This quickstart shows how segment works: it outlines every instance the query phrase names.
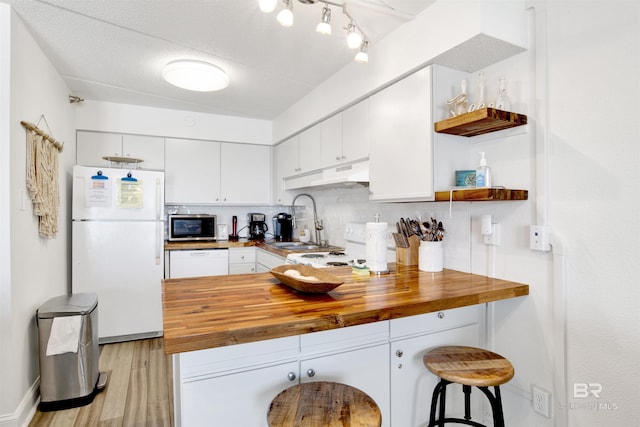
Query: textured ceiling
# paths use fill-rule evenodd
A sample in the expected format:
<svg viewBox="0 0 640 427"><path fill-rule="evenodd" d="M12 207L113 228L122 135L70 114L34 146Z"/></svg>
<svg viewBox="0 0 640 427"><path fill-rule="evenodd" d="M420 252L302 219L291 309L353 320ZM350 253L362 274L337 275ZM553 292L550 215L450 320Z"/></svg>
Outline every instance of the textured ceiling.
<svg viewBox="0 0 640 427"><path fill-rule="evenodd" d="M67 83L72 94L87 99L267 119L273 119L337 71L352 62L356 52L346 47L344 28L348 22L338 7L332 7L332 21L333 35L326 37L314 32L320 17L323 4L304 5L294 0L294 25L290 28L281 27L275 19L276 13L262 14L254 0L12 0L11 4ZM373 44L432 4L436 0L351 0L346 2L348 9ZM231 80L230 86L222 91L209 93L191 92L171 86L162 79L161 70L166 63L179 58L197 59L212 62L226 70Z"/></svg>

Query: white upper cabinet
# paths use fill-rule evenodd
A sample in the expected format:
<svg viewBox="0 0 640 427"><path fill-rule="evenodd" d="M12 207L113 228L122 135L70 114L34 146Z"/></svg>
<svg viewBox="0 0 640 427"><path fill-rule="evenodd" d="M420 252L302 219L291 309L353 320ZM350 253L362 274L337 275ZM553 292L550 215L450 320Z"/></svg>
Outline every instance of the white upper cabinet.
<svg viewBox="0 0 640 427"><path fill-rule="evenodd" d="M279 179L300 173L298 158L298 136L293 136L275 147L276 175Z"/></svg>
<svg viewBox="0 0 640 427"><path fill-rule="evenodd" d="M271 200L271 182L270 178L271 168L271 147L262 145L227 143L222 143L221 147L220 180L220 189L221 203L236 204L269 204Z"/></svg>
<svg viewBox="0 0 640 427"><path fill-rule="evenodd" d="M167 204L269 204L271 197L271 189L270 185L271 161L270 146L209 141L166 138L166 174L165 199Z"/></svg>
<svg viewBox="0 0 640 427"><path fill-rule="evenodd" d="M166 138L166 149L165 204L215 204L220 202L220 142L210 141Z"/></svg>
<svg viewBox="0 0 640 427"><path fill-rule="evenodd" d="M341 157L344 162L352 162L365 159L369 156L369 141L370 137L369 122L369 98L349 108L342 113L342 155Z"/></svg>
<svg viewBox="0 0 640 427"><path fill-rule="evenodd" d="M77 131L76 164L90 166L110 166L110 162L102 157L126 157L144 160L137 167L149 170L164 170L165 166L164 157L164 138L160 137L85 131Z"/></svg>
<svg viewBox="0 0 640 427"><path fill-rule="evenodd" d="M431 109L431 69L427 67L399 81L369 98L370 120L370 200L379 201L397 201L434 200L433 172L433 149Z"/></svg>
<svg viewBox="0 0 640 427"><path fill-rule="evenodd" d="M343 150L343 116L341 112L327 119L321 123L321 154L322 162L321 167L324 168L335 165L344 161Z"/></svg>
<svg viewBox="0 0 640 427"><path fill-rule="evenodd" d="M299 169L298 173L304 173L319 169L321 166L321 126L318 124L300 133L298 140L298 157Z"/></svg>
<svg viewBox="0 0 640 427"><path fill-rule="evenodd" d="M368 100L365 100L327 119L321 123L322 137L321 136L322 158L321 168L331 167L343 163L352 163L357 161L366 159L369 155L369 119Z"/></svg>

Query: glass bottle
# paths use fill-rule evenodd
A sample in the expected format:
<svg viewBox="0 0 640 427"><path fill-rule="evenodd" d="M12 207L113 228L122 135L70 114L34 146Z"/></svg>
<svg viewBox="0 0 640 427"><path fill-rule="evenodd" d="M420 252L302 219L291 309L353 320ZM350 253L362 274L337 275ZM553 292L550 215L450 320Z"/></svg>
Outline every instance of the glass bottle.
<svg viewBox="0 0 640 427"><path fill-rule="evenodd" d="M509 98L506 92L506 79L503 77L499 77L499 88L498 93L495 104L495 108L500 110L509 111L511 107Z"/></svg>

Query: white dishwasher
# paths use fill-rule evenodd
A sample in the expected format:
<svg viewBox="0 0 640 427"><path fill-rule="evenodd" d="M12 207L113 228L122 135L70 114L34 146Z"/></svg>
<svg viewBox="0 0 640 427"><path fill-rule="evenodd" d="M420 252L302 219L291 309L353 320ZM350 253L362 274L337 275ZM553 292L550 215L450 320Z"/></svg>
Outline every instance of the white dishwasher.
<svg viewBox="0 0 640 427"><path fill-rule="evenodd" d="M227 275L229 266L229 253L228 249L204 249L200 250L172 250L169 254L169 278L178 278L208 276Z"/></svg>

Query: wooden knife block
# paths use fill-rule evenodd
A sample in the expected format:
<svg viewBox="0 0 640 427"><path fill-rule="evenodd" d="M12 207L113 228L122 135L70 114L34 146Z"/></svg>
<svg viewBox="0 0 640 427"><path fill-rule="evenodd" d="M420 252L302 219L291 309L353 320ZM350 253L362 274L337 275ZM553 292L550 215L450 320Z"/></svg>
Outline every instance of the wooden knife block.
<svg viewBox="0 0 640 427"><path fill-rule="evenodd" d="M396 247L396 267L403 267L418 266L420 240L418 236L413 235L408 238L409 244L409 248Z"/></svg>

